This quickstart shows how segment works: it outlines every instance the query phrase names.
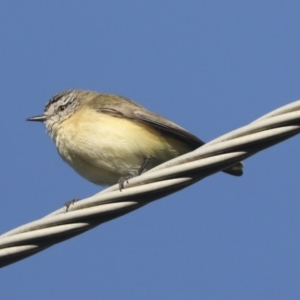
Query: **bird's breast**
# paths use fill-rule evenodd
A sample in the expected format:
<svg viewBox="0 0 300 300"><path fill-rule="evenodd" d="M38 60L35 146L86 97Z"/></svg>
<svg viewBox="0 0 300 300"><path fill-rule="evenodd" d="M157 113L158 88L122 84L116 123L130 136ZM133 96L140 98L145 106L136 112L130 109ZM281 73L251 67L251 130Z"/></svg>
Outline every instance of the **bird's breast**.
<svg viewBox="0 0 300 300"><path fill-rule="evenodd" d="M55 141L58 151L63 159L82 176L91 181L97 184L104 185L110 185L116 183L120 177L132 174L138 170L142 164L145 158L152 157L158 164L177 156L179 154L175 146L158 131L139 122L133 120L111 116L107 114L100 113L91 109L81 109L61 124Z"/></svg>

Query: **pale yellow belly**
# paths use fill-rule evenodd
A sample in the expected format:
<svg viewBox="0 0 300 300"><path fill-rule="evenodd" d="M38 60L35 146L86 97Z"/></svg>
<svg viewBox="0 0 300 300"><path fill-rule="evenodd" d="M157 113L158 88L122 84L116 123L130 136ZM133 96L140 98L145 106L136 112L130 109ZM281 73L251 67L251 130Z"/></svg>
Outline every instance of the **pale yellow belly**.
<svg viewBox="0 0 300 300"><path fill-rule="evenodd" d="M61 156L75 171L88 180L99 185L108 185L115 184L120 177L136 173L146 158L151 157L151 161L148 169L177 156L184 153L191 151L189 147L180 142L168 137L164 137L157 131L138 122L103 114L88 109L82 111L63 122L62 126L58 131L56 141L56 145Z"/></svg>

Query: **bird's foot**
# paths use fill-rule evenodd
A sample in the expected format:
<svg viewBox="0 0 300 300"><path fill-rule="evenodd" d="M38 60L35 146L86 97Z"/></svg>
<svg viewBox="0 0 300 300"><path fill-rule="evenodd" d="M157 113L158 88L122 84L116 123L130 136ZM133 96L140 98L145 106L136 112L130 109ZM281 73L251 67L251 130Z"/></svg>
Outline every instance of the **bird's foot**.
<svg viewBox="0 0 300 300"><path fill-rule="evenodd" d="M118 179L119 187L119 189L121 192L124 187L124 184L125 182L128 183L128 180L132 178L136 177L142 174L145 170L149 164L151 160L151 157L146 157L148 158L144 158L144 160L138 171L137 170L135 174L128 174L130 175L120 177L119 181Z"/></svg>
<svg viewBox="0 0 300 300"><path fill-rule="evenodd" d="M65 203L66 211L67 212L71 204L73 204L81 199L76 199L76 198L72 200Z"/></svg>

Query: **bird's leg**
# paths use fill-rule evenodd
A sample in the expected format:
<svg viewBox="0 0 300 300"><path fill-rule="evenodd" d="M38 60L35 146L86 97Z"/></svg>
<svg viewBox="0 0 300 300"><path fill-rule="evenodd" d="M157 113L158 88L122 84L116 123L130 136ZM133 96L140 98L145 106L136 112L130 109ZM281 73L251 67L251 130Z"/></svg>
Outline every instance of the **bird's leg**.
<svg viewBox="0 0 300 300"><path fill-rule="evenodd" d="M151 157L146 157L148 158L144 158L144 160L142 164L136 173L137 174L130 174L126 176L122 176L118 181L119 185L119 189L121 192L124 187L124 183L127 182L128 184L128 180L137 176L141 175L145 170L149 164L151 160Z"/></svg>
<svg viewBox="0 0 300 300"><path fill-rule="evenodd" d="M144 160L138 171L138 174L136 175L141 175L146 168L149 164L151 160L151 157L146 157L148 158L144 158Z"/></svg>
<svg viewBox="0 0 300 300"><path fill-rule="evenodd" d="M74 199L72 200L71 200L65 203L66 211L67 212L71 204L73 204L81 199Z"/></svg>

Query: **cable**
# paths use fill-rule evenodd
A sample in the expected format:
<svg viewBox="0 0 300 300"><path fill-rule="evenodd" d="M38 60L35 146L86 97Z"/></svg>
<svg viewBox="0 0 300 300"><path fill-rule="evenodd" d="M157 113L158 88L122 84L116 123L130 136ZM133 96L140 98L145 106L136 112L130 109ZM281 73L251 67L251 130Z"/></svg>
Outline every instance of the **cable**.
<svg viewBox="0 0 300 300"><path fill-rule="evenodd" d="M103 223L114 219L137 209L149 203L178 191L204 178L229 167L265 149L292 137L300 132L300 101L296 101L273 111L247 125L224 135L187 154L183 155L158 166L143 174L131 180L120 193L118 184L110 187L93 196L72 204L67 213L65 207L58 210L40 219L14 229L0 236L0 267L8 265L39 252L53 245L78 235Z"/></svg>

